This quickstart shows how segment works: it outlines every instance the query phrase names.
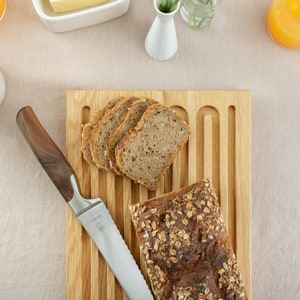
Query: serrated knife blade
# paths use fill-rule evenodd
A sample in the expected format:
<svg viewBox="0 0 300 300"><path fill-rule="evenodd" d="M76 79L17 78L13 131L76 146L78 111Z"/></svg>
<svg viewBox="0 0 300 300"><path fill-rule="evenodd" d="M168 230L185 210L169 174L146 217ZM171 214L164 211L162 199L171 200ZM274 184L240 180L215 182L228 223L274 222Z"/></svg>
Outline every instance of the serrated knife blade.
<svg viewBox="0 0 300 300"><path fill-rule="evenodd" d="M100 198L90 199L83 198L78 187L75 172L63 154L48 134L41 124L30 106L21 108L17 115L17 123L27 142L46 172L89 235L110 267L121 286L130 300L148 300L153 299L151 292L141 272L103 201Z"/></svg>

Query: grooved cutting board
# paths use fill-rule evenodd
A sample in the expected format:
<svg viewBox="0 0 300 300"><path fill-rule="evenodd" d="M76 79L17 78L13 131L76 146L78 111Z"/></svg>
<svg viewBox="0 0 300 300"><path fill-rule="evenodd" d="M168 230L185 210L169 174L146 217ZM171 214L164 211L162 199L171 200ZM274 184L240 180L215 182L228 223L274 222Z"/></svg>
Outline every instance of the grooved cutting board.
<svg viewBox="0 0 300 300"><path fill-rule="evenodd" d="M66 121L67 157L77 174L83 195L88 198L101 197L107 206L121 233L139 265L139 250L129 213L127 208L129 204L145 200L199 181L204 178L211 179L219 199L231 240L244 280L249 299L251 299L251 96L249 91L172 91L150 90L110 90L88 91L67 91L66 114ZM132 183L129 179L102 171L90 166L83 160L80 147L82 124L86 123L94 111L116 96L141 96L153 98L168 106L173 107L190 125L192 132L188 142L166 174L157 190L150 192L136 184ZM67 207L67 240L66 244L67 266L67 299L72 300L81 299L118 300L126 298L121 288L95 246L74 216L71 210ZM141 270L146 274L142 265Z"/></svg>

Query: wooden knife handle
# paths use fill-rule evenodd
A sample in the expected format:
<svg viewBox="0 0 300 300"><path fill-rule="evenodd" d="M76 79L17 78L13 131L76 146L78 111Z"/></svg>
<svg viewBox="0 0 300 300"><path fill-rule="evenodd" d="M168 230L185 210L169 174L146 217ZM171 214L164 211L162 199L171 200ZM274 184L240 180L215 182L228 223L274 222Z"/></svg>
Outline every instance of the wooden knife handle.
<svg viewBox="0 0 300 300"><path fill-rule="evenodd" d="M67 202L71 200L74 192L70 180L71 174L75 175L75 172L61 151L48 134L41 124L30 106L26 106L19 110L16 119L17 123L25 138L34 153L44 169L61 194Z"/></svg>

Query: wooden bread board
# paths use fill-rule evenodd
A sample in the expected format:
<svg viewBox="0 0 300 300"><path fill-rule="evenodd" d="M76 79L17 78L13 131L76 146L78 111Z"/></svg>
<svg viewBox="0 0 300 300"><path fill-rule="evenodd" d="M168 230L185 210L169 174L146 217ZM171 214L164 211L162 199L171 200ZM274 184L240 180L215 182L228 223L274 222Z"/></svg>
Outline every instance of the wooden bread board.
<svg viewBox="0 0 300 300"><path fill-rule="evenodd" d="M129 204L145 200L188 185L205 178L211 179L218 196L230 237L242 274L249 299L251 299L251 95L249 91L198 91L127 90L76 90L67 92L66 107L66 131L67 157L77 174L83 195L88 198L94 198L100 196L106 204L112 216L139 265L139 250L128 209ZM161 182L159 188L155 191L150 192L126 178L114 175L90 166L83 160L80 147L82 125L89 121L91 114L106 103L110 99L117 96L137 96L150 97L175 110L189 123L192 133L187 144L179 154ZM127 298L103 258L69 208L67 206L66 215L67 299L72 300L81 299L118 300ZM145 269L141 266L142 271L146 277Z"/></svg>

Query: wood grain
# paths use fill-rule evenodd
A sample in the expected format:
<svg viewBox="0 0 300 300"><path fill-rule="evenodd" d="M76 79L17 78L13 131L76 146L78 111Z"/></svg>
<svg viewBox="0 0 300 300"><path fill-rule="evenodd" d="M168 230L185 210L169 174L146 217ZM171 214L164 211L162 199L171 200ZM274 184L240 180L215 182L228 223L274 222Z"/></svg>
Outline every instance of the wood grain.
<svg viewBox="0 0 300 300"><path fill-rule="evenodd" d="M74 191L69 178L74 174L74 171L64 155L49 135L39 120L30 106L26 106L19 110L16 120L19 127L31 149L47 174L67 203L73 198Z"/></svg>
<svg viewBox="0 0 300 300"><path fill-rule="evenodd" d="M67 91L66 112L66 127L67 157L77 174L81 187L82 192L85 197L95 197L100 196L106 204L120 231L132 252L138 264L140 255L134 231L127 208L129 204L145 200L199 181L204 178L208 178L212 181L219 199L231 240L244 280L249 299L251 299L251 95L249 91L201 91L119 90L78 91ZM89 166L82 158L80 147L82 125L88 121L91 114L110 99L118 96L138 96L151 97L176 110L190 125L192 132L188 143L180 153L164 177L156 191L149 192L145 189L125 178L108 173ZM121 288L103 259L70 210L67 207L67 240L66 244L67 266L67 299L73 300L80 299L100 299L117 300L126 298ZM146 275L145 270L141 265L142 272Z"/></svg>

